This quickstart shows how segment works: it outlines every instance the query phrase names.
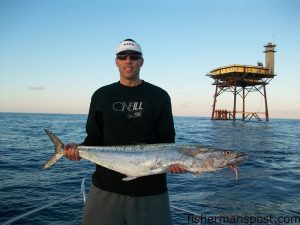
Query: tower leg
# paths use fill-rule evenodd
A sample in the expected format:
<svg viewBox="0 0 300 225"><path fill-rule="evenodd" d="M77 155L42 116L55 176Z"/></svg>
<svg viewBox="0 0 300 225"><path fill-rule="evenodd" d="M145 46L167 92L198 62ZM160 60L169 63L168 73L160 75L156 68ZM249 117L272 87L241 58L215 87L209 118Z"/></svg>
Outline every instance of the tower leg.
<svg viewBox="0 0 300 225"><path fill-rule="evenodd" d="M215 109L217 96L218 86L218 79L216 82L215 94L214 95L213 107L211 116L211 120L214 120L215 118Z"/></svg>
<svg viewBox="0 0 300 225"><path fill-rule="evenodd" d="M237 119L236 118L236 101L237 89L236 84L235 82L234 91L234 100L233 115L233 120Z"/></svg>
<svg viewBox="0 0 300 225"><path fill-rule="evenodd" d="M263 85L264 93L265 107L265 112L266 120L268 123L269 119L268 106L267 101L266 86L267 85Z"/></svg>
<svg viewBox="0 0 300 225"><path fill-rule="evenodd" d="M243 87L243 94L242 99L243 97L242 101L243 99L243 109L242 116L242 120L245 120L245 87Z"/></svg>

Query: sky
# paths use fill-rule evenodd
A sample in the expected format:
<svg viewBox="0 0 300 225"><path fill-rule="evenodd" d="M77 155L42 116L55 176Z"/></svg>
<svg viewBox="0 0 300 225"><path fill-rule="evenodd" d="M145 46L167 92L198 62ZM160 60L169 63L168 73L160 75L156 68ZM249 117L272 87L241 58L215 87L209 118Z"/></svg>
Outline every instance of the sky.
<svg viewBox="0 0 300 225"><path fill-rule="evenodd" d="M79 114L87 114L91 96L99 87L118 81L119 75L114 59L117 45L126 38L132 38L141 45L145 61L140 74L142 79L165 89L171 97L174 116L211 116L212 105L215 86L212 85L213 80L206 75L214 68L233 64L257 65L257 61L264 62L264 45L269 42L276 42L275 65L276 76L267 87L269 113L271 118L300 118L300 75L297 66L300 62L300 0L153 0L149 1L135 0L25 0L0 0L0 112L72 113ZM264 102L262 96L256 92L248 95L246 99L246 111L264 112ZM233 93L224 93L218 99L216 108L233 109Z"/></svg>

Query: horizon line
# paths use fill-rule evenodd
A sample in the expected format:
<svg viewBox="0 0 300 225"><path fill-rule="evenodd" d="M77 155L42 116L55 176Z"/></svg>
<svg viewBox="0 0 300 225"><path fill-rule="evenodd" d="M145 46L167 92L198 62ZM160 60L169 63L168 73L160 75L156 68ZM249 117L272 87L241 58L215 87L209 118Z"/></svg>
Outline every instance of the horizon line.
<svg viewBox="0 0 300 225"><path fill-rule="evenodd" d="M72 113L54 112L18 112L4 111L0 111L0 113L4 113L19 114L45 114L62 115L88 115L88 113ZM210 116L206 115L182 115L178 114L177 116L176 114L172 116L175 117L184 117L209 118L210 120ZM300 120L300 117L298 118L279 117L278 117L270 117L270 120L275 119L283 119L296 120ZM261 118L261 121L265 122L265 118ZM235 120L240 121L238 120L242 121L242 119L238 118ZM226 120L229 121L234 121L232 120ZM223 121L227 121L225 120L220 120ZM248 121L250 120L246 120L244 121Z"/></svg>

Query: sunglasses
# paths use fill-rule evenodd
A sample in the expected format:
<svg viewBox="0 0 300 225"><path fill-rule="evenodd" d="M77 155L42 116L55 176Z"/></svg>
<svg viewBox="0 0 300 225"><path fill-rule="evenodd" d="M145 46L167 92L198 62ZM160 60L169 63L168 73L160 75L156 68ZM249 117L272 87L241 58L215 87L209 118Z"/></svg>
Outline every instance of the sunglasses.
<svg viewBox="0 0 300 225"><path fill-rule="evenodd" d="M130 60L134 60L135 61L140 59L143 57L140 55L136 55L138 54L129 53L131 54L117 54L116 56L118 60L125 60L127 59L127 55L128 56Z"/></svg>

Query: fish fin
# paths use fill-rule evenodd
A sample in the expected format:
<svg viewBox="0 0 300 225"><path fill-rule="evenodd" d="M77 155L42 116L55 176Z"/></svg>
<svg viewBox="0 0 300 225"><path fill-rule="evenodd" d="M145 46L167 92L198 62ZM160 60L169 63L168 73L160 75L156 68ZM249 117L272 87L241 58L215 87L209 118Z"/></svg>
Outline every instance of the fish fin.
<svg viewBox="0 0 300 225"><path fill-rule="evenodd" d="M46 129L45 130L45 131L54 145L55 149L55 152L49 161L45 164L44 163L43 169L48 169L50 167L63 156L63 152L64 146L63 142L53 133L50 131Z"/></svg>
<svg viewBox="0 0 300 225"><path fill-rule="evenodd" d="M161 168L151 169L150 175L159 174L164 173L168 171L168 167L164 167L166 168Z"/></svg>
<svg viewBox="0 0 300 225"><path fill-rule="evenodd" d="M139 176L128 176L122 179L124 181L129 181L133 180L137 178L139 178Z"/></svg>
<svg viewBox="0 0 300 225"><path fill-rule="evenodd" d="M48 162L43 165L43 169L47 169L52 166L52 165L56 163L56 161L57 161L64 155L62 154L55 153Z"/></svg>

